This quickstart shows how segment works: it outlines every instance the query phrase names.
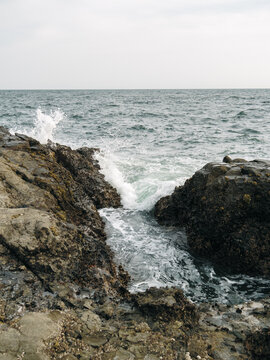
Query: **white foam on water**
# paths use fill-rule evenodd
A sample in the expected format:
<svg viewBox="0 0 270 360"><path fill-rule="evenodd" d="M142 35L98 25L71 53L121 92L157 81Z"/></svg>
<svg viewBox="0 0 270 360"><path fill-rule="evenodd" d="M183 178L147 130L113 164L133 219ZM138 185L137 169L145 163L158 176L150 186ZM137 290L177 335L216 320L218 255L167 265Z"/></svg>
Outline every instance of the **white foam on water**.
<svg viewBox="0 0 270 360"><path fill-rule="evenodd" d="M137 201L137 196L132 184L126 182L123 175L117 166L117 157L108 151L104 151L100 152L97 152L95 156L99 163L101 168L101 172L105 175L105 180L117 189L120 195L123 206L128 209L132 209L136 208Z"/></svg>
<svg viewBox="0 0 270 360"><path fill-rule="evenodd" d="M33 128L29 131L29 128L24 128L16 127L11 129L11 133L15 134L15 132L24 134L36 139L42 144L46 144L49 140L54 141L54 133L57 126L64 118L65 116L63 112L59 110L52 111L48 114L44 113L39 107L36 111L36 116L34 120Z"/></svg>
<svg viewBox="0 0 270 360"><path fill-rule="evenodd" d="M161 197L166 196L172 193L176 186L183 183L185 179L184 177L178 177L177 179L169 180L165 180L161 177L159 180L156 176L156 170L155 168L156 164L151 164L140 163L140 165L136 164L137 166L129 164L127 160L123 160L113 153L106 149L99 152L97 152L95 156L107 181L116 188L120 195L122 203L125 209L146 211L150 211ZM131 182L128 181L128 177L130 178L134 177L134 173L136 173L136 179ZM143 168L146 173L140 174ZM125 167L132 168L132 170L127 169ZM129 160L131 164L133 160Z"/></svg>
<svg viewBox="0 0 270 360"><path fill-rule="evenodd" d="M153 219L144 212L131 210L119 209L101 209L100 213L106 223L106 231L108 235L107 243L116 254L116 261L122 264L132 277L132 281L128 289L132 292L138 292L143 291L150 287L176 286L190 288L187 279L194 278L199 279L199 274L193 264L192 259L186 250L180 250L175 248L174 241L180 236L180 232L165 230L158 226ZM179 271L179 265L180 261L184 264ZM181 277L179 275L180 271Z"/></svg>

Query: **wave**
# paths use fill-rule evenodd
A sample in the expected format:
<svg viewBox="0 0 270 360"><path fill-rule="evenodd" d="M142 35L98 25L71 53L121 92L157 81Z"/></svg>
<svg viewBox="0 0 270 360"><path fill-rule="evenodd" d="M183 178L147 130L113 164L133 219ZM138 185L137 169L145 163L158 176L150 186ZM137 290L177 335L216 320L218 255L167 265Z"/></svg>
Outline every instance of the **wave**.
<svg viewBox="0 0 270 360"><path fill-rule="evenodd" d="M136 125L135 125L129 128L132 130L147 130L147 129L144 125L138 124Z"/></svg>
<svg viewBox="0 0 270 360"><path fill-rule="evenodd" d="M71 116L73 117L71 118L76 119L83 119L83 116L78 114L75 114Z"/></svg>
<svg viewBox="0 0 270 360"><path fill-rule="evenodd" d="M171 194L176 186L185 181L185 177L174 176L170 179L164 176L163 169L157 179L157 168L158 164L154 164L147 163L147 165L139 162L134 159L134 163L131 159L127 161L117 157L110 149L102 150L101 152L97 152L95 156L96 160L98 160L101 170L107 181L116 188L121 197L121 201L124 209L143 211L151 211L158 200L162 197ZM122 174L124 173L129 174L131 182L128 181L127 177ZM132 168L131 172L127 168ZM122 172L122 168L126 168ZM168 168L167 171L171 171Z"/></svg>
<svg viewBox="0 0 270 360"><path fill-rule="evenodd" d="M116 104L112 104L114 103L110 104L106 104L106 107L120 107L120 105Z"/></svg>
<svg viewBox="0 0 270 360"><path fill-rule="evenodd" d="M48 114L44 113L38 108L36 111L36 116L34 120L34 127L29 132L29 128L24 128L16 127L11 129L11 132L14 133L16 132L25 134L38 140L42 144L46 144L49 140L54 141L54 137L53 137L55 130L57 126L65 117L64 113L59 110L52 111Z"/></svg>
<svg viewBox="0 0 270 360"><path fill-rule="evenodd" d="M241 97L233 95L228 97L227 96L226 100L233 99L237 99L235 100L241 99Z"/></svg>
<svg viewBox="0 0 270 360"><path fill-rule="evenodd" d="M0 118L11 117L15 117L15 114L7 113L2 113L4 114L0 114Z"/></svg>
<svg viewBox="0 0 270 360"><path fill-rule="evenodd" d="M239 111L241 112L237 113L236 118L241 118L247 116L246 112L244 111Z"/></svg>
<svg viewBox="0 0 270 360"><path fill-rule="evenodd" d="M177 185L179 185L179 182L184 182L180 180L178 180L158 181L154 189L149 189L151 191L146 191L148 190L149 186L149 179L146 179L142 185L141 184L140 196L142 199L142 201L137 203L137 209L143 211L141 210L149 211L153 209L156 203L159 199L163 197L171 194Z"/></svg>
<svg viewBox="0 0 270 360"><path fill-rule="evenodd" d="M243 129L244 134L261 134L261 131L250 128L247 128Z"/></svg>
<svg viewBox="0 0 270 360"><path fill-rule="evenodd" d="M117 159L113 154L108 151L102 151L96 153L95 157L98 161L101 168L101 172L105 175L105 180L117 189L121 197L122 205L125 207L123 208L132 209L136 208L136 204L137 196L135 191L132 185L125 180L123 175L116 165Z"/></svg>
<svg viewBox="0 0 270 360"><path fill-rule="evenodd" d="M136 117L141 117L146 118L153 117L160 118L162 115L163 119L164 117L167 118L167 115L165 114L157 113L149 112L145 112L143 111L138 113L137 112Z"/></svg>

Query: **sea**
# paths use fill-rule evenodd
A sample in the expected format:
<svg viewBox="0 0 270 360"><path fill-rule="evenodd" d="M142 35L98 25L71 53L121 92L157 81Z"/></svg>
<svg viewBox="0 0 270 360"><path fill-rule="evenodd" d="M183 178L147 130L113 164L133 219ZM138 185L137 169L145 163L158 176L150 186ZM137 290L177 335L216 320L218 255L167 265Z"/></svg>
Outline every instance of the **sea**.
<svg viewBox="0 0 270 360"><path fill-rule="evenodd" d="M233 304L261 298L270 294L270 280L259 277L252 277L241 274L229 275L223 267L212 264L210 260L195 257L190 254L184 229L168 228L158 225L153 215L153 206L161 197L172 193L175 187L182 184L206 163L216 161L220 162L225 155L244 158L248 160L270 158L270 89L227 89L225 90L34 90L0 91L0 124L8 127L12 133L22 133L38 139L42 143L46 143L48 139L69 146L74 149L84 146L99 148L100 152L95 154L106 180L116 187L121 196L123 207L119 209L101 209L100 213L106 225L107 242L114 252L116 262L124 267L132 277L129 286L130 292L139 292L151 287L175 286L182 289L188 298L195 302L214 302Z"/></svg>

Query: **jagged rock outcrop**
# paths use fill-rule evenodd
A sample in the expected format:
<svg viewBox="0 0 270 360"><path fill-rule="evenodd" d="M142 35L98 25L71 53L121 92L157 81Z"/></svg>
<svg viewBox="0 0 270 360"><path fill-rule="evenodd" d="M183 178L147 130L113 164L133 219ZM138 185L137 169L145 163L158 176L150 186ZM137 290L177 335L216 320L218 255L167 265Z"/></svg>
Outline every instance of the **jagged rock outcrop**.
<svg viewBox="0 0 270 360"><path fill-rule="evenodd" d="M77 151L65 146L51 144L44 146L35 140L23 135L11 135L5 128L0 128L0 242L14 256L29 269L51 290L57 293L60 284L61 292L65 286L86 286L107 293L118 293L124 290L128 277L121 268L117 268L113 261L113 254L105 242L104 224L97 210L98 207L121 207L119 195L116 190L104 180L97 163L93 158L93 150L84 148Z"/></svg>
<svg viewBox="0 0 270 360"><path fill-rule="evenodd" d="M68 146L59 145L50 147L54 150L54 152L58 163L63 165L72 175L72 176L85 192L91 199L97 209L108 207L114 207L116 208L121 206L120 197L119 195L112 186L104 181L104 176L99 172L100 168L98 163L94 158L95 151L100 151L97 149L93 149L85 147L75 150L71 150Z"/></svg>
<svg viewBox="0 0 270 360"><path fill-rule="evenodd" d="M226 266L229 271L258 275L270 276L270 162L261 160L247 161L240 159L232 160L227 156L222 163L209 163L196 173L182 186L177 187L171 196L165 197L159 200L155 207L155 215L160 224L174 225L186 228L189 246L194 253L214 260L222 266Z"/></svg>

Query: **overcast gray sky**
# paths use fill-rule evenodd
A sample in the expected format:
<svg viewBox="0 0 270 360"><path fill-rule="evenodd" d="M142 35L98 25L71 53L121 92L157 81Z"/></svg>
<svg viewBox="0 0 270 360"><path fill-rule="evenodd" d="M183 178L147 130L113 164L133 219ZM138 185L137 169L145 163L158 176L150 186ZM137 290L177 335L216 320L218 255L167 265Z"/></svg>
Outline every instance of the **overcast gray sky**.
<svg viewBox="0 0 270 360"><path fill-rule="evenodd" d="M250 88L256 87L265 88L270 87L270 0L0 0L0 89L40 89L87 88L91 89L122 88Z"/></svg>

